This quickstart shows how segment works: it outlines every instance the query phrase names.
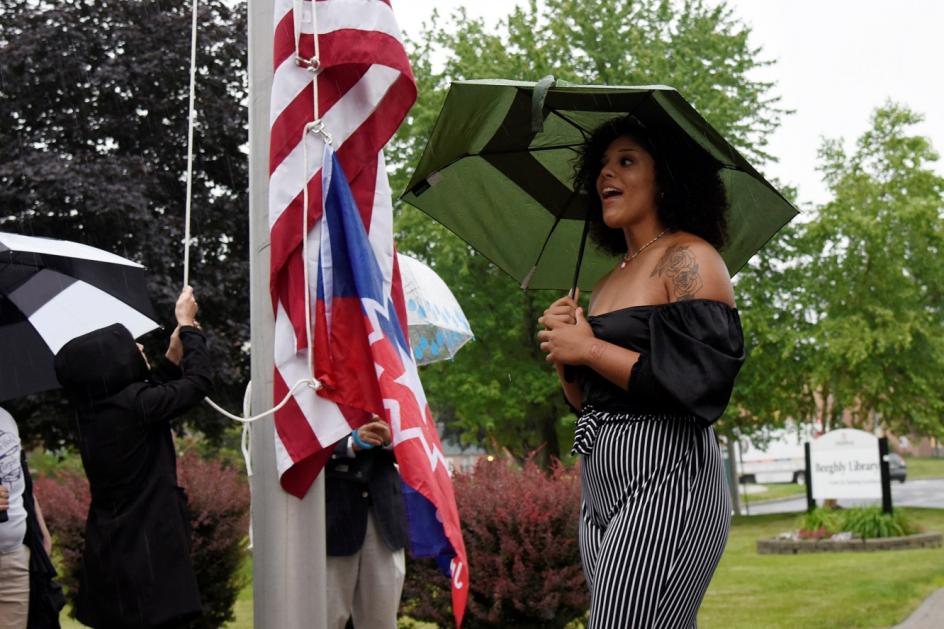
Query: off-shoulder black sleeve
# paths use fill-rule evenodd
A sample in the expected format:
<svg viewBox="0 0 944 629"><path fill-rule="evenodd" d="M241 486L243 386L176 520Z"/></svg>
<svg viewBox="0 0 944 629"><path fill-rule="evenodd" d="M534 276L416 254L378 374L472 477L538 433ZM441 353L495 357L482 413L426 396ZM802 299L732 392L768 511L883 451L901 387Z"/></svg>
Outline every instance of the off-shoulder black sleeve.
<svg viewBox="0 0 944 629"><path fill-rule="evenodd" d="M659 400L668 401L681 410L691 413L710 425L720 417L728 404L736 376L744 360L744 344L739 315L736 310L721 302L706 300L689 300L671 303L654 311L649 322L650 350L641 354L631 373L628 388L631 398L658 406Z"/></svg>

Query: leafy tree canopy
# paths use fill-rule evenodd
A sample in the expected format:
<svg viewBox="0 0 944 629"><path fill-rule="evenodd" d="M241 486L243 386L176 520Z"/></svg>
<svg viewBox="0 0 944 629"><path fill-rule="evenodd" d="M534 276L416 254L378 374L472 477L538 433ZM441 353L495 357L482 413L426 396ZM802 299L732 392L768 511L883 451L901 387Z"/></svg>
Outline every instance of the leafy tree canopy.
<svg viewBox="0 0 944 629"><path fill-rule="evenodd" d="M902 105L889 103L874 111L870 129L859 138L853 151L848 153L839 140L825 141L820 152L821 169L834 198L820 209L818 216L805 227L800 247L806 267L796 297L812 326L805 341L813 350L806 368L811 385L827 403L827 419L837 420L844 409L855 424L870 429L881 424L898 432L939 433L944 402L940 387L944 373L944 225L944 179L935 173L931 164L939 158L925 137L914 135L911 128L922 118Z"/></svg>
<svg viewBox="0 0 944 629"><path fill-rule="evenodd" d="M899 104L889 103L875 111L869 128L848 152L840 139L825 140L820 151L820 168L834 198L806 220L787 228L741 272L737 286L749 354L722 425L727 431L750 432L760 427L781 424L787 419L820 423L825 431L850 422L869 431L882 426L899 434L941 434L944 403L939 384L944 376L944 323L941 310L944 291L944 261L940 255L944 241L944 180L931 167L938 158L927 139L911 132L921 117Z"/></svg>
<svg viewBox="0 0 944 629"><path fill-rule="evenodd" d="M0 7L0 160L0 230L80 241L126 256L150 268L149 289L164 328L173 330L173 305L182 283L183 235L191 12L185 3L156 0L149 2L62 0L58 1L6 0ZM249 340L247 243L246 74L246 19L244 7L220 0L201 2L198 58L192 234L191 275L202 309L200 319L208 333L218 376L215 397L234 408L249 373L245 343ZM53 446L69 440L70 422L60 394L52 393L21 401L13 409L27 438L42 437ZM191 418L207 434L219 434L228 421L202 408ZM163 352L168 332L150 334L146 342L153 353Z"/></svg>

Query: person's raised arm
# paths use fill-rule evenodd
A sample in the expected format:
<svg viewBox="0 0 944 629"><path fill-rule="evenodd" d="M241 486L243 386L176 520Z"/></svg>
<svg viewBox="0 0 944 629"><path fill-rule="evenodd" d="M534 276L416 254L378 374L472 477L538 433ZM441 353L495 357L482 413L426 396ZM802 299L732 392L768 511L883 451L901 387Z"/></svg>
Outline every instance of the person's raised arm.
<svg viewBox="0 0 944 629"><path fill-rule="evenodd" d="M144 388L139 392L137 402L141 413L146 421L160 421L174 418L197 404L212 391L212 373L205 338L195 319L198 309L192 287L187 286L180 294L175 307L175 315L178 325L178 335L182 346L181 377L159 385Z"/></svg>

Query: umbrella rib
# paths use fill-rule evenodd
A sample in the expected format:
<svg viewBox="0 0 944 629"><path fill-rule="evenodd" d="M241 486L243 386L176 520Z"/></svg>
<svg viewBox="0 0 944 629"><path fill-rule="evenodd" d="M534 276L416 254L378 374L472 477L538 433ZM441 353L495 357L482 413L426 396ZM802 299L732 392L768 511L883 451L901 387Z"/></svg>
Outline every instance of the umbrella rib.
<svg viewBox="0 0 944 629"><path fill-rule="evenodd" d="M585 141L589 138L591 134L591 130L586 129L577 123L573 120L562 114L559 110L551 109L549 112L557 116L578 130L582 135Z"/></svg>
<svg viewBox="0 0 944 629"><path fill-rule="evenodd" d="M517 149L493 150L485 150L474 153L467 153L464 157L510 154L527 153L531 153L554 150L567 149L577 152L574 144L561 144L542 147L525 148Z"/></svg>

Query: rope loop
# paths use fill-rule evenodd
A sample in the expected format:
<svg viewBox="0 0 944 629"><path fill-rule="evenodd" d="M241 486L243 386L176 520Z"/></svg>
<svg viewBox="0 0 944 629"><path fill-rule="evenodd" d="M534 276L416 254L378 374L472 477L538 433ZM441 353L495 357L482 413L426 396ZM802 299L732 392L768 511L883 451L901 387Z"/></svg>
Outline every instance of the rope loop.
<svg viewBox="0 0 944 629"><path fill-rule="evenodd" d="M294 57L296 65L306 68L310 72L317 74L321 69L319 57L315 56L308 59L296 55Z"/></svg>

